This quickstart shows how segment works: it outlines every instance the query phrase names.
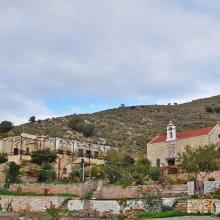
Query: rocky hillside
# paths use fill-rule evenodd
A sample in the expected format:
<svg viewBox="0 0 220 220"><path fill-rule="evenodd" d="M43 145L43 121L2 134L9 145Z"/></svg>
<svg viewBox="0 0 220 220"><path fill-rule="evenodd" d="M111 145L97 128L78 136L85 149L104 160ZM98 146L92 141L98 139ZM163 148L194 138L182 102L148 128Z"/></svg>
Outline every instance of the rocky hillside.
<svg viewBox="0 0 220 220"><path fill-rule="evenodd" d="M120 147L130 151L145 150L147 142L159 133L163 135L166 131L166 126L171 119L176 125L178 131L182 131L206 126L215 125L220 119L220 96L216 96L209 98L196 100L188 103L171 105L148 105L134 106L112 109L90 114L78 115L85 120L94 124L96 128L96 134L91 138L93 142L98 142L100 138L105 138L107 144ZM14 135L23 131L28 133L41 134L47 134L52 136L56 136L79 139L80 140L87 140L82 134L71 130L68 126L68 122L73 116L69 116L42 120L32 123L28 123L14 128L8 135Z"/></svg>

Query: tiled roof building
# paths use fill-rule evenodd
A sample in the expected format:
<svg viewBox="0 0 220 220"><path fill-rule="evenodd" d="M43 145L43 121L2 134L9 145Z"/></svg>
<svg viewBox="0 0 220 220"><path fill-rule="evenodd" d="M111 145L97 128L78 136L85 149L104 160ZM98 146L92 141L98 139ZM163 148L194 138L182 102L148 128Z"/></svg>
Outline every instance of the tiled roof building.
<svg viewBox="0 0 220 220"><path fill-rule="evenodd" d="M205 146L203 145L213 144L220 145L220 127L219 122L216 126L206 127L188 131L180 132L176 132L176 127L171 121L167 127L167 135L159 135L149 142L147 146L147 155L153 166L164 166L175 165L176 161L176 157L178 153L183 152L186 146L188 145L192 147Z"/></svg>

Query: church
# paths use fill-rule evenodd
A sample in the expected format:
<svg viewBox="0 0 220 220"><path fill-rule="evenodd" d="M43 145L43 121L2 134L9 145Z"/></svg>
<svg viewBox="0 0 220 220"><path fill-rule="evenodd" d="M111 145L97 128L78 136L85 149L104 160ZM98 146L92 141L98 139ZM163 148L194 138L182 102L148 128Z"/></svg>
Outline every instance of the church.
<svg viewBox="0 0 220 220"><path fill-rule="evenodd" d="M177 154L183 152L186 146L196 147L203 146L211 144L220 145L220 125L218 122L216 126L207 127L194 130L187 131L181 132L177 132L176 126L171 122L167 125L167 135L159 135L157 136L147 144L147 157L151 162L152 166L156 167L167 166L176 166L176 158Z"/></svg>

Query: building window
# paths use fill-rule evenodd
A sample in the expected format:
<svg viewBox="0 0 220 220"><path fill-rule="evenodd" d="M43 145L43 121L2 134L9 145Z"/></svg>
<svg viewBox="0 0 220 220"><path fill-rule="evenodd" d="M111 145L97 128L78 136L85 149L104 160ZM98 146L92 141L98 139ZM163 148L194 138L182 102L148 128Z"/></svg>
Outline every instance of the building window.
<svg viewBox="0 0 220 220"><path fill-rule="evenodd" d="M63 168L63 174L67 174L67 168Z"/></svg>
<svg viewBox="0 0 220 220"><path fill-rule="evenodd" d="M86 150L86 157L91 158L91 151L90 150Z"/></svg>
<svg viewBox="0 0 220 220"><path fill-rule="evenodd" d="M96 158L97 160L98 156L98 151L95 151L94 154L94 158Z"/></svg>
<svg viewBox="0 0 220 220"><path fill-rule="evenodd" d="M175 158L169 158L171 159L167 159L168 166L175 166Z"/></svg>
<svg viewBox="0 0 220 220"><path fill-rule="evenodd" d="M63 154L63 150L59 149L58 152L58 154Z"/></svg>
<svg viewBox="0 0 220 220"><path fill-rule="evenodd" d="M78 153L79 155L79 157L84 157L83 149L79 149Z"/></svg>
<svg viewBox="0 0 220 220"><path fill-rule="evenodd" d="M67 155L71 155L71 152L69 151L67 151Z"/></svg>
<svg viewBox="0 0 220 220"><path fill-rule="evenodd" d="M218 136L219 140L220 138L220 133Z"/></svg>
<svg viewBox="0 0 220 220"><path fill-rule="evenodd" d="M159 157L156 161L156 163L157 167L160 167L160 161Z"/></svg>
<svg viewBox="0 0 220 220"><path fill-rule="evenodd" d="M29 148L26 148L26 154L29 155Z"/></svg>
<svg viewBox="0 0 220 220"><path fill-rule="evenodd" d="M19 153L19 152L18 148L14 148L14 152L13 153L14 155L18 155Z"/></svg>
<svg viewBox="0 0 220 220"><path fill-rule="evenodd" d="M173 137L173 134L171 130L170 135L170 139L174 138Z"/></svg>

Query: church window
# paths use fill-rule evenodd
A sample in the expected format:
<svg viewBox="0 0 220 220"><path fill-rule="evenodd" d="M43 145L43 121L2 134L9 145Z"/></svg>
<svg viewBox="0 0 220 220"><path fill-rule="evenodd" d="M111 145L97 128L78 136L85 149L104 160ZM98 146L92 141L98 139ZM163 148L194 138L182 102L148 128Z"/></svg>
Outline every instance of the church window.
<svg viewBox="0 0 220 220"><path fill-rule="evenodd" d="M170 135L171 140L173 138L173 134L171 130Z"/></svg>
<svg viewBox="0 0 220 220"><path fill-rule="evenodd" d="M157 167L160 167L160 160L159 157L156 161Z"/></svg>
<svg viewBox="0 0 220 220"><path fill-rule="evenodd" d="M14 152L13 153L14 155L18 155L19 154L19 150L16 146L16 148L14 148Z"/></svg>
<svg viewBox="0 0 220 220"><path fill-rule="evenodd" d="M67 168L63 168L63 174L67 174Z"/></svg>

